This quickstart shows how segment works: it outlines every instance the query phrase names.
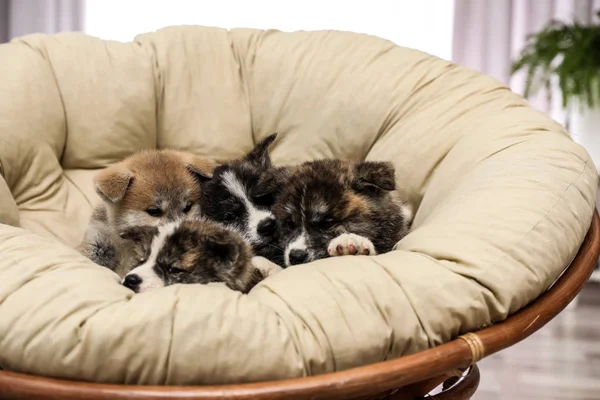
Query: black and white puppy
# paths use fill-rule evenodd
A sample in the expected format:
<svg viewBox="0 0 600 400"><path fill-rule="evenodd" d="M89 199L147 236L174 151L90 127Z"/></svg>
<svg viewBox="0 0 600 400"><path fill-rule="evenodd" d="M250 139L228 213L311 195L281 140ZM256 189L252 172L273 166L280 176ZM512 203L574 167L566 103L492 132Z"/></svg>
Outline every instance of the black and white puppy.
<svg viewBox="0 0 600 400"><path fill-rule="evenodd" d="M387 162L354 162L335 159L324 159L304 163L293 170L273 209L275 215L281 226L281 245L284 249L284 264L288 266L305 263L330 256L349 255L374 255L390 251L397 242L408 233L412 220L412 211L407 202L403 201L396 190L394 165Z"/></svg>
<svg viewBox="0 0 600 400"><path fill-rule="evenodd" d="M140 226L129 228L125 234L132 242L136 251L144 255L144 261L125 275L122 281L123 285L138 293L176 284L195 284L222 283L233 290L248 293L256 284L281 268L261 257L254 257L250 246L240 235L216 222L201 218L190 217L180 219L157 226Z"/></svg>
<svg viewBox="0 0 600 400"><path fill-rule="evenodd" d="M278 225L272 211L273 205L287 178L287 171L285 167L274 167L271 162L268 149L277 136L276 132L260 141L248 154L241 158L221 165L214 170L212 179L203 182L201 197L201 207L203 215L236 231L251 245L255 255L264 257L278 265L283 265L283 251L279 244L279 232Z"/></svg>

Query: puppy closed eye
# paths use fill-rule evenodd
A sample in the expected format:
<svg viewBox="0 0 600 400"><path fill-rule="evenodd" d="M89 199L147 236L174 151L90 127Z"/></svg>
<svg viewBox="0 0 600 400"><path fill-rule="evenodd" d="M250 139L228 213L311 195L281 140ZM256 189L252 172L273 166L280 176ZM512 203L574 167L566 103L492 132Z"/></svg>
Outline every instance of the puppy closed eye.
<svg viewBox="0 0 600 400"><path fill-rule="evenodd" d="M172 274L180 274L186 272L186 271L172 266L167 268L167 273Z"/></svg>
<svg viewBox="0 0 600 400"><path fill-rule="evenodd" d="M270 193L262 193L254 196L253 199L254 203L260 206L269 207L270 207L274 204L275 200L275 198L274 194L269 192Z"/></svg>
<svg viewBox="0 0 600 400"><path fill-rule="evenodd" d="M160 217L163 215L163 211L159 208L155 207L150 207L152 208L148 208L146 211L147 214L153 217Z"/></svg>
<svg viewBox="0 0 600 400"><path fill-rule="evenodd" d="M232 222L236 220L241 216L242 212L243 212L242 207L239 203L231 203L227 204L227 203L223 205L224 211L223 215L222 216L223 220L227 222Z"/></svg>
<svg viewBox="0 0 600 400"><path fill-rule="evenodd" d="M169 274L178 274L185 273L186 271L182 269L178 268L173 265L159 264L159 267L165 272Z"/></svg>
<svg viewBox="0 0 600 400"><path fill-rule="evenodd" d="M223 219L228 222L231 222L237 219L237 215L233 212L227 212L223 215Z"/></svg>
<svg viewBox="0 0 600 400"><path fill-rule="evenodd" d="M336 225L338 222L336 219L329 217L325 218L324 218L319 222L319 226L326 229L330 228Z"/></svg>
<svg viewBox="0 0 600 400"><path fill-rule="evenodd" d="M193 203L192 202L188 202L187 204L186 202L186 205L183 210L184 211L182 212L187 214L191 209L193 205Z"/></svg>
<svg viewBox="0 0 600 400"><path fill-rule="evenodd" d="M293 230L295 226L295 223L292 217L290 216L289 216L284 219L282 224L284 228L289 230Z"/></svg>

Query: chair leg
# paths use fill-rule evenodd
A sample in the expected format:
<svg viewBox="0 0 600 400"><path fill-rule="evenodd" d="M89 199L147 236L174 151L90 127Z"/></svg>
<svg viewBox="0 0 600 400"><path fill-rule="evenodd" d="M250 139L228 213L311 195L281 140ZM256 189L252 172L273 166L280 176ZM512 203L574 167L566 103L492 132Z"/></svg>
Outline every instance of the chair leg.
<svg viewBox="0 0 600 400"><path fill-rule="evenodd" d="M473 365L469 369L468 373L455 383L450 383L451 387L445 384L443 391L435 395L423 398L423 400L470 400L475 393L478 387L480 380L480 373L477 365Z"/></svg>

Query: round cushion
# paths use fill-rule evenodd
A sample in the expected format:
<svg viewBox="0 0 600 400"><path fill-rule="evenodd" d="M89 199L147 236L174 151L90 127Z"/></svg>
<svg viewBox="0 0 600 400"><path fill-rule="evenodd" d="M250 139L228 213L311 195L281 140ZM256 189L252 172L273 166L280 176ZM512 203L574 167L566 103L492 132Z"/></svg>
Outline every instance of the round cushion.
<svg viewBox="0 0 600 400"><path fill-rule="evenodd" d="M0 368L55 377L117 383L152 384L218 384L299 377L341 370L403 356L444 343L460 335L502 320L532 301L548 288L575 256L589 226L595 205L598 176L589 154L557 123L529 106L526 101L492 78L435 57L372 36L336 31L292 32L183 26L140 35L131 43L105 41L80 33L25 36L0 46L0 310ZM177 285L137 295L119 284L118 275L85 259L75 251L98 198L93 191L92 177L98 170L144 148L175 148L226 161L246 154L256 142L274 132L280 133L271 150L274 163L281 166L324 157L393 161L398 185L416 210L412 231L387 254L330 258L287 269L263 281L246 296L220 285Z"/></svg>

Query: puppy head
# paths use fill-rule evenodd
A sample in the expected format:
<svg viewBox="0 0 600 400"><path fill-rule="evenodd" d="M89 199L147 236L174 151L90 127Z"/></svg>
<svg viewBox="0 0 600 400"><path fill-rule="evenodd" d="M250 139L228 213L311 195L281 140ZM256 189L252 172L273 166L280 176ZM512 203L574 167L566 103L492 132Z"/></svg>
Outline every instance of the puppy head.
<svg viewBox="0 0 600 400"><path fill-rule="evenodd" d="M205 184L202 194L202 213L211 219L219 222L240 233L253 247L256 253L272 260L277 250L278 231L276 222L271 210L278 194L287 178L287 168L277 168L272 165L268 150L269 145L275 140L277 134L272 134L256 145L254 149L242 158L220 166L215 169L213 179Z"/></svg>
<svg viewBox="0 0 600 400"><path fill-rule="evenodd" d="M367 237L372 237L373 231L378 229L377 210L389 208L390 192L395 189L395 172L392 163L376 162L352 162L340 160L319 160L305 163L299 166L289 178L288 182L273 208L274 213L281 227L282 243L284 250L284 262L286 266L304 263L318 259L328 257L327 246L332 239L344 233L352 233Z"/></svg>
<svg viewBox="0 0 600 400"><path fill-rule="evenodd" d="M237 234L216 223L203 219L185 219L167 223L158 227L148 227L147 233L154 233L150 241L148 257L143 263L129 272L123 279L123 284L136 292L142 292L161 287L177 284L204 284L214 282L222 282L230 288L246 293L263 278L260 272L253 267L251 261L252 252L244 240ZM147 241L148 235L143 233L142 237Z"/></svg>
<svg viewBox="0 0 600 400"><path fill-rule="evenodd" d="M137 153L116 164L108 167L97 174L94 179L96 191L107 205L110 221L120 232L128 227L146 225L155 226L165 221L176 219L184 215L199 215L201 186L212 178L216 163L210 159L174 150L152 150Z"/></svg>

